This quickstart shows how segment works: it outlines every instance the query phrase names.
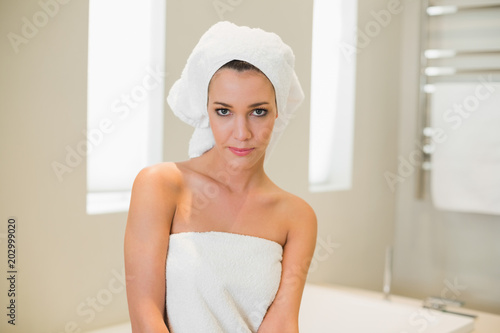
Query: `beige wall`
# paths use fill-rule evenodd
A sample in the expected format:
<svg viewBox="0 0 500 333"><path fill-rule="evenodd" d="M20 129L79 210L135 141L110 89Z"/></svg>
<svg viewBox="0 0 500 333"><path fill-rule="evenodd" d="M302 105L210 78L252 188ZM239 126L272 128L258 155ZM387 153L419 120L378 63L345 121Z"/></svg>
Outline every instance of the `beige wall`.
<svg viewBox="0 0 500 333"><path fill-rule="evenodd" d="M15 53L6 37L0 40L0 140L2 159L1 169L0 208L1 216L0 233L5 233L7 216L16 216L19 221L19 272L18 325L11 327L2 319L0 326L2 332L44 332L51 333L71 331L71 321L82 331L127 320L126 299L117 278L123 269L122 246L126 213L91 216L85 215L85 162L79 165L59 183L51 168L52 161L64 161L67 145L74 147L83 137L82 132L86 125L86 78L88 1L74 0L61 5L57 14ZM306 93L306 100L284 135L267 167L270 175L278 184L308 200L317 212L319 223L318 255L309 280L316 282L332 282L378 290L381 286L385 245L392 243L395 206L395 195L386 184L383 173L396 168L399 102L399 79L401 14L395 15L358 55L357 72L353 190L330 193L310 194L307 187L308 125L309 105L312 1L294 0L242 0L223 15L224 19L277 32L294 49L297 59L297 72ZM168 89L179 75L189 53L204 30L221 18L213 7L214 1L200 0L170 0L167 6L167 34L166 85ZM185 160L191 129L175 118L167 109L165 120L165 160ZM20 34L23 16L30 18L41 9L37 1L2 1L0 5L1 36L5 36L11 31ZM369 12L387 8L387 1L362 0L359 4L359 24L361 29L375 18ZM91 317L91 307L87 303L98 297L102 298L112 294L112 300ZM0 282L0 302L5 299L6 282L3 278ZM0 269L6 271L5 255L1 254Z"/></svg>
<svg viewBox="0 0 500 333"><path fill-rule="evenodd" d="M69 323L67 332L72 332L71 322L82 330L127 319L127 309L124 289L114 274L121 275L123 266L122 247L126 213L87 217L85 210L86 180L86 161L75 166L71 173L64 174L63 181L59 182L51 167L53 161L64 163L67 145L74 148L84 137L82 132L86 127L86 85L88 1L70 1L59 8L43 27L15 52L6 36L10 31L20 35L24 17L30 20L42 10L37 1L2 1L0 5L1 38L0 45L0 138L1 146L0 233L5 233L7 216L18 217L18 244L17 319L16 326L7 325L5 303L7 299L5 239L1 242L0 279L1 332L44 332L54 333L65 332L65 325ZM101 301L94 311L89 302L98 297Z"/></svg>
<svg viewBox="0 0 500 333"><path fill-rule="evenodd" d="M378 34L373 33L364 47L360 47L357 60L353 170L352 190L318 194L308 194L304 188L301 192L315 208L319 218L319 238L330 239L338 245L332 255L322 262L311 276L312 281L330 282L376 290L382 289L385 247L392 244L395 202L395 197L388 187L383 176L385 172L393 167L397 151L398 89L399 40L400 14L391 15L386 27L381 27ZM358 28L363 32L376 21L370 12L374 11L387 10L388 1L358 1Z"/></svg>

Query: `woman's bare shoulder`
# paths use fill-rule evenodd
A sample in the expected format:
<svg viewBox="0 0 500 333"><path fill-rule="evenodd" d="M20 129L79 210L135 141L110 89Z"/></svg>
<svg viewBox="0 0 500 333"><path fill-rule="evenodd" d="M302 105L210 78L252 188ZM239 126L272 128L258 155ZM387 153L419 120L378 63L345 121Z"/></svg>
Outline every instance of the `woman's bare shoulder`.
<svg viewBox="0 0 500 333"><path fill-rule="evenodd" d="M279 199L279 205L281 213L292 225L301 225L305 224L315 228L316 224L316 215L312 207L302 198L294 194L284 190L278 187L277 191Z"/></svg>
<svg viewBox="0 0 500 333"><path fill-rule="evenodd" d="M165 163L160 163L143 168L136 177L134 184L134 189L142 191L166 192L172 193L173 192L178 192L182 187L182 173L176 163L172 162L163 162Z"/></svg>
<svg viewBox="0 0 500 333"><path fill-rule="evenodd" d="M293 212L298 218L306 223L311 223L316 222L316 217L315 213L313 209L309 204L309 203L302 198L296 195L289 193L290 198L289 201L290 208Z"/></svg>
<svg viewBox="0 0 500 333"><path fill-rule="evenodd" d="M180 173L177 169L175 163L161 163L143 168L136 177L133 185L128 217L128 225L133 229L135 225L143 226L146 224L155 231L163 230L170 227L170 223L176 209L177 203L182 187L182 178Z"/></svg>

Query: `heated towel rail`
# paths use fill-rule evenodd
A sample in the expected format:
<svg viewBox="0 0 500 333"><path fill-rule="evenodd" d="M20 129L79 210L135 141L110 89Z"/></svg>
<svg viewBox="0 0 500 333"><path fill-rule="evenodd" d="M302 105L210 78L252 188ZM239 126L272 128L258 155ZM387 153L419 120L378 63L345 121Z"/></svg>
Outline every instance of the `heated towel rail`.
<svg viewBox="0 0 500 333"><path fill-rule="evenodd" d="M429 105L434 83L447 82L475 81L479 76L492 75L494 81L500 81L500 0L421 0L420 21L420 73L418 117L419 121L418 128L422 152L422 159L417 178L416 194L417 199L424 199L430 170L432 169L431 157L435 147L432 138L433 132L430 122L431 117Z"/></svg>

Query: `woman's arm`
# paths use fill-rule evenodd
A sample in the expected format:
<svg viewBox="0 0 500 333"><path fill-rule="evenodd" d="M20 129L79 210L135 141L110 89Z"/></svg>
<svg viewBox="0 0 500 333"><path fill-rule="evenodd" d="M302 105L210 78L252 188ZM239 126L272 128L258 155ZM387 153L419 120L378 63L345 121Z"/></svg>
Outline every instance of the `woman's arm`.
<svg viewBox="0 0 500 333"><path fill-rule="evenodd" d="M176 207L176 196L178 191L175 178L177 173L174 165L163 164L146 168L139 173L134 182L125 235L125 263L127 298L133 333L169 333L165 322L165 266L171 223Z"/></svg>
<svg viewBox="0 0 500 333"><path fill-rule="evenodd" d="M269 308L257 333L295 333L299 332L298 325L299 309L303 291L309 267L316 246L317 223L315 213L308 204L301 200L299 204L294 206L299 208L293 210L292 219L283 253L281 282L275 299Z"/></svg>

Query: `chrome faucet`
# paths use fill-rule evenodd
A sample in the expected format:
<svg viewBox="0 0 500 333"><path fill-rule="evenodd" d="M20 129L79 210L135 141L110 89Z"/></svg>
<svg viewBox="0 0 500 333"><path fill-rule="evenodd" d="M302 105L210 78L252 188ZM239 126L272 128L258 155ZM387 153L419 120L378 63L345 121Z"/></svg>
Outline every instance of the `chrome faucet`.
<svg viewBox="0 0 500 333"><path fill-rule="evenodd" d="M391 245L390 245L386 247L385 258L384 276L383 281L383 289L384 299L389 300L390 293L391 289L392 271L392 263L393 249Z"/></svg>

